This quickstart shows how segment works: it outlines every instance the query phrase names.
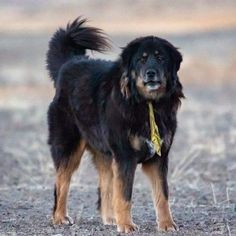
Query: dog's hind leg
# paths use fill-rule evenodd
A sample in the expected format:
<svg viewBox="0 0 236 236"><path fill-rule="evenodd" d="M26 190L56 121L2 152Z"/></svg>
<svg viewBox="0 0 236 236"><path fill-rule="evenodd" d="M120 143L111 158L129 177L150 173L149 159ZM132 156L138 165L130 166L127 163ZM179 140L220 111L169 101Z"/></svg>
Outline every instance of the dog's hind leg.
<svg viewBox="0 0 236 236"><path fill-rule="evenodd" d="M113 213L112 201L113 187L112 183L113 179L113 175L111 165L112 161L111 157L106 157L99 153L95 153L94 156L93 160L99 175L99 199L100 199L98 207L100 211L101 215L104 225L110 225L115 224L115 221Z"/></svg>
<svg viewBox="0 0 236 236"><path fill-rule="evenodd" d="M53 102L49 108L48 114L49 134L49 138L48 142L51 147L51 153L54 163L56 170L56 181L54 194L55 200L53 215L53 224L72 224L72 220L68 217L67 212L67 197L69 189L70 181L73 173L78 167L80 163L81 158L86 146L86 142L82 139L78 129L74 122L73 118L68 113L61 109L60 105Z"/></svg>
<svg viewBox="0 0 236 236"><path fill-rule="evenodd" d="M85 148L86 144L84 140L81 140L77 148L74 153L71 154L68 158L68 159L67 163L60 165L56 172L56 176L55 193L54 192L55 200L53 216L53 223L56 224L73 224L73 222L71 218L67 215L67 197L69 190L70 181L73 173L78 167L80 163L81 158Z"/></svg>

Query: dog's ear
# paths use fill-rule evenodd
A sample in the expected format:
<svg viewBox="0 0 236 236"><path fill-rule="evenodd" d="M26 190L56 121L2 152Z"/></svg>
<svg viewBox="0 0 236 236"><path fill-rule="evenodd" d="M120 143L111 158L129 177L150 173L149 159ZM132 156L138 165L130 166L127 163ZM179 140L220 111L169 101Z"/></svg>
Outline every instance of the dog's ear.
<svg viewBox="0 0 236 236"><path fill-rule="evenodd" d="M123 50L121 54L122 65L127 69L129 70L131 65L132 58L135 54L139 46L141 41L144 38L138 38L134 40L129 43L126 47L122 48Z"/></svg>
<svg viewBox="0 0 236 236"><path fill-rule="evenodd" d="M178 93L179 98L180 97L184 97L183 93L182 92L182 85L180 81L179 82L178 71L179 71L182 60L182 56L181 54L176 47L175 48L172 44L165 40L163 40L164 44L166 48L169 53L171 62L170 65L170 75L169 73L170 79L168 83L168 89L171 95L175 90L175 93Z"/></svg>
<svg viewBox="0 0 236 236"><path fill-rule="evenodd" d="M122 68L124 71L120 79L120 88L121 92L125 99L129 99L131 96L131 92L132 72L131 74L132 68L132 58L137 50L140 42L140 38L138 38L128 44L123 50L121 54L121 64Z"/></svg>
<svg viewBox="0 0 236 236"><path fill-rule="evenodd" d="M182 61L182 57L181 53L176 49L178 48L173 47L172 50L172 59L174 63L173 67L174 71L173 71L176 75L179 69L180 69L180 65Z"/></svg>
<svg viewBox="0 0 236 236"><path fill-rule="evenodd" d="M142 38L138 38L129 43L123 50L121 54L121 64L122 68L124 71L122 75L120 80L120 84L121 92L125 99L129 99L131 97L132 89L132 69L133 67L132 62L132 58L135 54L140 44L140 42Z"/></svg>
<svg viewBox="0 0 236 236"><path fill-rule="evenodd" d="M171 70L172 68L172 79L174 84L176 84L179 80L177 73L179 71L181 62L182 62L182 56L180 52L179 52L177 48L170 44L169 45L169 49L171 57L172 66Z"/></svg>
<svg viewBox="0 0 236 236"><path fill-rule="evenodd" d="M176 86L176 85L180 84L178 75L177 73L180 68L180 65L182 61L182 56L181 54L176 47L175 48L172 44L165 40L163 40L164 44L166 48L169 53L171 61L170 70L170 78L171 76L170 84L171 90L175 90Z"/></svg>
<svg viewBox="0 0 236 236"><path fill-rule="evenodd" d="M171 72L170 76L171 76L170 86L170 90L171 92L175 91L175 92L178 96L178 101L177 105L179 105L181 103L179 98L183 98L185 97L182 91L182 85L180 81L179 80L178 74L177 72L179 71L182 60L182 56L178 49L168 42L168 48L170 53L171 59Z"/></svg>

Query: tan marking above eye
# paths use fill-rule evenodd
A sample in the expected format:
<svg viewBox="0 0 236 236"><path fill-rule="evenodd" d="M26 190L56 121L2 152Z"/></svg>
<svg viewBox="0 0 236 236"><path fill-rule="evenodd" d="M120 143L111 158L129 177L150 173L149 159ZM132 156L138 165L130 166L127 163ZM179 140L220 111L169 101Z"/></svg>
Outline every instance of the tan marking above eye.
<svg viewBox="0 0 236 236"><path fill-rule="evenodd" d="M158 49L157 51L156 49L155 54L158 55L159 53Z"/></svg>
<svg viewBox="0 0 236 236"><path fill-rule="evenodd" d="M145 51L142 56L145 57L149 56L148 55Z"/></svg>

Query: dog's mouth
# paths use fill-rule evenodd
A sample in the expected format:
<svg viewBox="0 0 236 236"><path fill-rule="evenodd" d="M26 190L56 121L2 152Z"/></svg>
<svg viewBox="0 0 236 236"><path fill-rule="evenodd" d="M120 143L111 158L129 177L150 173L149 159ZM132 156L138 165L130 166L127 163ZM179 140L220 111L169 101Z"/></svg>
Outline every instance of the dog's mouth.
<svg viewBox="0 0 236 236"><path fill-rule="evenodd" d="M150 91L154 91L158 90L161 86L161 82L156 80L150 80L146 82L144 82L144 86Z"/></svg>

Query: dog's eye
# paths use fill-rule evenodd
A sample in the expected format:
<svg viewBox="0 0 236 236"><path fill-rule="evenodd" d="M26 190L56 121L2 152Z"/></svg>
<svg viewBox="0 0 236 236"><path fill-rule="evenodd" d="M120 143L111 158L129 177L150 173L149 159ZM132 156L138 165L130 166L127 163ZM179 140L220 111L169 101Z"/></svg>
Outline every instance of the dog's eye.
<svg viewBox="0 0 236 236"><path fill-rule="evenodd" d="M147 59L147 56L143 56L139 59L141 62L142 63L146 63Z"/></svg>
<svg viewBox="0 0 236 236"><path fill-rule="evenodd" d="M156 55L156 59L160 62L164 61L164 57L161 55Z"/></svg>

